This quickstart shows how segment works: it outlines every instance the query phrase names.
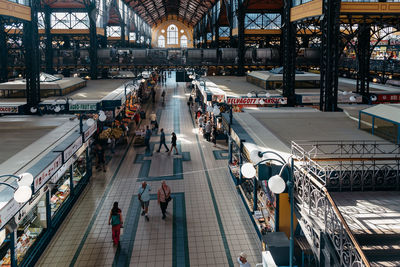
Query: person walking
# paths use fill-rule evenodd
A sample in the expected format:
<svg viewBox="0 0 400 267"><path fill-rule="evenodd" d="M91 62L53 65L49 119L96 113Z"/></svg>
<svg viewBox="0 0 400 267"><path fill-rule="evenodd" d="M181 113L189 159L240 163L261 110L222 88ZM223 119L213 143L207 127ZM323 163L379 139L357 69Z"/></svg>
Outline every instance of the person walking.
<svg viewBox="0 0 400 267"><path fill-rule="evenodd" d="M165 88L162 92L161 96L162 98L162 105L164 105L165 101L165 94L166 96Z"/></svg>
<svg viewBox="0 0 400 267"><path fill-rule="evenodd" d="M141 216L145 216L145 218L148 222L149 221L148 212L149 203L150 199L150 195L151 187L146 183L148 182L144 181L138 191L138 198L141 204L142 210Z"/></svg>
<svg viewBox="0 0 400 267"><path fill-rule="evenodd" d="M150 131L148 124L146 127L145 137L145 141L146 149L149 150L150 150L150 139L152 134L151 129Z"/></svg>
<svg viewBox="0 0 400 267"><path fill-rule="evenodd" d="M97 162L96 166L96 170L101 171L102 168L104 173L105 171L106 173L105 160L105 152L104 148L100 142L100 140L98 140L96 144L95 150L96 152Z"/></svg>
<svg viewBox="0 0 400 267"><path fill-rule="evenodd" d="M157 152L160 152L160 150L163 144L165 146L166 150L166 152L169 152L168 146L166 145L165 138L165 134L163 128L161 128L160 133L160 141L159 150L158 148Z"/></svg>
<svg viewBox="0 0 400 267"><path fill-rule="evenodd" d="M122 216L121 211L118 206L118 202L114 202L113 207L110 212L110 214L108 224L111 225L112 225L112 239L115 246L116 246L119 244L120 236L120 231L123 226L123 220Z"/></svg>
<svg viewBox="0 0 400 267"><path fill-rule="evenodd" d="M216 147L217 135L217 130L215 126L212 128L211 137L211 141L213 142L214 146L215 147Z"/></svg>
<svg viewBox="0 0 400 267"><path fill-rule="evenodd" d="M177 140L176 134L173 132L172 131L171 138L171 147L169 152L168 155L170 155L173 150L174 147L176 152L175 155L179 155L176 144Z"/></svg>
<svg viewBox="0 0 400 267"><path fill-rule="evenodd" d="M157 116L155 112L156 111L152 111L152 113L150 115L150 119L152 127L152 130L156 130L156 134L158 130Z"/></svg>
<svg viewBox="0 0 400 267"><path fill-rule="evenodd" d="M171 197L171 192L170 188L166 183L164 180L161 182L161 186L158 190L157 195L158 203L160 206L162 213L163 216L162 217L163 221L166 217L166 212L168 205L168 203L172 200Z"/></svg>
<svg viewBox="0 0 400 267"><path fill-rule="evenodd" d="M207 141L210 142L211 130L211 125L210 121L207 121L205 128L205 136Z"/></svg>
<svg viewBox="0 0 400 267"><path fill-rule="evenodd" d="M248 263L247 259L247 255L243 252L242 251L239 255L238 259L237 257L238 264L239 262L240 267L250 267L252 266Z"/></svg>

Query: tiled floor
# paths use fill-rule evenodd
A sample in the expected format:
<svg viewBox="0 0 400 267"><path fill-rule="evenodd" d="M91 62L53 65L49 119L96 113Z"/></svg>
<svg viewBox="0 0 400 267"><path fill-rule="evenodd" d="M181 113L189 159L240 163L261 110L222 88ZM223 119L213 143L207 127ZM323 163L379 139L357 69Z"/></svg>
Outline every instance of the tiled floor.
<svg viewBox="0 0 400 267"><path fill-rule="evenodd" d="M158 104L148 106L148 112L152 109L161 114L160 127L165 129L168 144L171 132L175 131L178 136L178 146L185 155L169 156L165 152L157 153L159 136L153 136L151 140L156 145L150 153L145 151L144 147L125 146L119 148L108 165L108 170L105 174L96 172L81 197L65 220L58 232L38 262L37 266L237 266L236 257L242 250L249 255L248 260L253 266L261 261L260 242L228 172L225 152L213 152L217 150L227 150L223 143L216 148L198 135L186 106L185 83L176 84L173 74L167 83L167 95L165 108ZM108 215L114 201L118 201L125 218L125 225L120 248L113 247L111 239L111 228L108 224ZM141 179L148 180L151 187L154 200L150 201L149 213L150 221L146 222L140 215L140 211L137 194ZM161 211L155 199L155 195L162 179L166 179L173 192L173 199L169 205L166 221L161 220Z"/></svg>

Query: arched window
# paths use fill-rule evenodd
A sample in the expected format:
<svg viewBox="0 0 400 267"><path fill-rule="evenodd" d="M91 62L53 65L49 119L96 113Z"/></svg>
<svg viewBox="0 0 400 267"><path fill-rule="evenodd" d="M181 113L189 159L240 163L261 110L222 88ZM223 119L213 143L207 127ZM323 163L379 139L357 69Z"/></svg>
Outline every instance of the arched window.
<svg viewBox="0 0 400 267"><path fill-rule="evenodd" d="M180 44L182 48L186 48L188 44L188 40L186 36L187 35L182 35L180 40Z"/></svg>
<svg viewBox="0 0 400 267"><path fill-rule="evenodd" d="M165 47L165 37L162 35L161 34L158 38L158 47L163 48Z"/></svg>
<svg viewBox="0 0 400 267"><path fill-rule="evenodd" d="M173 24L171 24L167 29L167 44L173 44L171 45L178 44L178 28Z"/></svg>

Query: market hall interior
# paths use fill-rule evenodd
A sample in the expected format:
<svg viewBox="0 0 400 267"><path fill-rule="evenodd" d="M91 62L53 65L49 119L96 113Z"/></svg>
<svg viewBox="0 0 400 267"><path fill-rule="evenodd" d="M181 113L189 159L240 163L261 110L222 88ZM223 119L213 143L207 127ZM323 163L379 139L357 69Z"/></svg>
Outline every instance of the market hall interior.
<svg viewBox="0 0 400 267"><path fill-rule="evenodd" d="M170 146L170 134L174 131L177 135L177 144L179 155L169 155L162 150L158 154L159 134L152 134L149 152L144 147L134 147L131 139L127 145L117 147L107 167L107 172L94 172L90 181L39 260L36 266L191 266L235 266L240 251L247 253L249 262L254 264L261 261L260 249L261 243L227 169L226 157L215 158L215 153L226 149L223 142L215 147L199 135L187 106L187 94L186 83L176 83L173 71L171 78L167 78L166 84L157 87L157 99L160 99L161 90L166 90L166 99L164 107L159 101L146 107L148 115L153 111L157 112L159 126L166 134L167 145ZM111 226L107 222L114 201L118 201L124 220L124 227L119 248L112 245ZM156 195L163 179L170 186L172 193L172 200L168 207L166 220L162 220L162 216ZM137 194L142 181L147 181L152 190L149 208L149 221L140 215L141 209ZM141 123L140 128L150 123L148 119Z"/></svg>

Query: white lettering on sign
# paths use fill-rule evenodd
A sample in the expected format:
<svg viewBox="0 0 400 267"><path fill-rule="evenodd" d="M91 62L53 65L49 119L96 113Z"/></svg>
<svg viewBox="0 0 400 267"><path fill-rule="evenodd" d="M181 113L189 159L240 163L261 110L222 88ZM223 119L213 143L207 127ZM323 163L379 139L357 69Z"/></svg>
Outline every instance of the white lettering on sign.
<svg viewBox="0 0 400 267"><path fill-rule="evenodd" d="M228 98L227 100L227 104L238 105L260 105L260 101L263 100L264 102L264 104L286 104L287 102L287 98L283 97L272 97L268 98Z"/></svg>
<svg viewBox="0 0 400 267"><path fill-rule="evenodd" d="M34 182L34 192L38 192L36 191L49 180L57 171L62 165L62 156L61 154L39 175L35 177Z"/></svg>
<svg viewBox="0 0 400 267"><path fill-rule="evenodd" d="M82 138L80 135L79 138L69 147L63 152L64 156L64 161L66 161L81 147L82 143Z"/></svg>
<svg viewBox="0 0 400 267"><path fill-rule="evenodd" d="M86 142L93 134L94 133L96 132L97 128L97 122L95 122L92 126L87 129L84 134L84 141Z"/></svg>
<svg viewBox="0 0 400 267"><path fill-rule="evenodd" d="M97 105L96 103L92 103L84 104L80 103L82 104L69 104L69 110L72 111L95 111L97 109Z"/></svg>
<svg viewBox="0 0 400 267"><path fill-rule="evenodd" d="M0 229L5 225L6 225L11 218L15 215L22 206L23 204L16 202L13 197L0 211Z"/></svg>
<svg viewBox="0 0 400 267"><path fill-rule="evenodd" d="M0 113L6 114L4 113L10 114L14 114L18 113L18 106L0 106Z"/></svg>
<svg viewBox="0 0 400 267"><path fill-rule="evenodd" d="M64 174L69 167L73 164L74 160L74 158L72 157L65 163L64 164L52 177L51 180L52 183L56 183Z"/></svg>

